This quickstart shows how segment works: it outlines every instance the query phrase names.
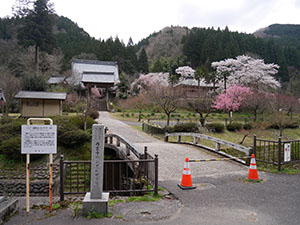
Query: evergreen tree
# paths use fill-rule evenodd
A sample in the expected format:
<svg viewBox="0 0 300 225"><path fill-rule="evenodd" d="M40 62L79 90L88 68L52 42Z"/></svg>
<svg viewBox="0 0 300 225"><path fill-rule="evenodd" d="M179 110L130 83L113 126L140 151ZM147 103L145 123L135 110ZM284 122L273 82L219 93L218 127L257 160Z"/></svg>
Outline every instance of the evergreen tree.
<svg viewBox="0 0 300 225"><path fill-rule="evenodd" d="M38 72L38 51L44 51L50 54L56 46L56 42L54 34L52 28L52 15L54 11L51 3L47 0L36 0L33 4L33 9L30 9L30 0L27 4L27 8L20 9L17 16L24 17L24 22L23 26L19 29L18 34L18 40L21 45L25 47L34 46L35 50L35 60L36 72Z"/></svg>
<svg viewBox="0 0 300 225"><path fill-rule="evenodd" d="M149 73L149 68L148 59L145 49L143 48L140 55L139 60L139 64L140 72L145 73Z"/></svg>

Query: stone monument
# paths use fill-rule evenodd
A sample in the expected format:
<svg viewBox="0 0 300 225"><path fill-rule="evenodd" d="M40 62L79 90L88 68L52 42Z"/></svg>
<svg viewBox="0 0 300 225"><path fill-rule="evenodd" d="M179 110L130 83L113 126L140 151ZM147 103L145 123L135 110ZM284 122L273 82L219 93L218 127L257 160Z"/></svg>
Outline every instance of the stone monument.
<svg viewBox="0 0 300 225"><path fill-rule="evenodd" d="M108 210L108 205L109 193L104 193L103 190L104 156L104 142L105 136L104 129L104 125L94 124L92 132L92 145L91 168L91 175L90 192L86 193L85 197L83 201L83 213L86 215L88 212L93 211L106 215Z"/></svg>

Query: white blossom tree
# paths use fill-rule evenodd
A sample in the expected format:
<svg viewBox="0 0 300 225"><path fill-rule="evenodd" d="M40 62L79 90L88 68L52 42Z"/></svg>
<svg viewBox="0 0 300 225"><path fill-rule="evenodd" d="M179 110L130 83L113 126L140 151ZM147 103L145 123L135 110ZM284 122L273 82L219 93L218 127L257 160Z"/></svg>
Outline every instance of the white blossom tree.
<svg viewBox="0 0 300 225"><path fill-rule="evenodd" d="M139 78L134 81L133 82L131 85L132 93L137 94L141 91L153 86L158 85L167 86L169 85L168 81L169 75L169 73L151 73L147 74L141 74Z"/></svg>
<svg viewBox="0 0 300 225"><path fill-rule="evenodd" d="M187 78L187 77L194 76L195 70L188 66L184 66L182 67L178 67L175 71L176 73L180 75L180 81L181 81Z"/></svg>
<svg viewBox="0 0 300 225"><path fill-rule="evenodd" d="M279 66L273 63L269 64L265 64L263 59L255 59L249 56L242 55L236 57L236 59L229 58L218 62L214 62L210 65L216 69L218 75L223 77L223 74L228 74L225 80L223 80L224 85L230 86L234 84L250 87L257 90L265 90L271 88L276 89L280 87L280 83L271 75L275 75L278 72Z"/></svg>

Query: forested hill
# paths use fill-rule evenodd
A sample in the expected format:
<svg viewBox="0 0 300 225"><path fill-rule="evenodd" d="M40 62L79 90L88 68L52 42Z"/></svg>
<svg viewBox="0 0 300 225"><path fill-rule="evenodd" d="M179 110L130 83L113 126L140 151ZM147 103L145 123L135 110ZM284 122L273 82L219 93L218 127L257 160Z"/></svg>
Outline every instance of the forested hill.
<svg viewBox="0 0 300 225"><path fill-rule="evenodd" d="M264 28L263 28L255 32L254 35L258 37L267 38L273 38L274 41L280 45L289 46L300 48L300 25L290 24L274 24Z"/></svg>
<svg viewBox="0 0 300 225"><path fill-rule="evenodd" d="M72 58L80 58L110 61L117 61L119 66L120 70L129 74L137 73L141 70L136 53L136 49L132 42L130 42L126 45L117 38L110 38L106 40L97 40L92 37L75 23L69 19L62 16L52 15L53 23L53 29L56 41L56 50L52 52L52 56L59 60L59 71L56 73L62 73L70 68ZM19 65L25 63L24 56L25 55L29 56L30 53L25 49L20 48L17 41L18 30L22 25L22 19L10 18L0 18L0 66L6 65L14 71L19 72L24 69L25 65ZM41 72L47 72L50 68L40 67L46 70ZM22 76L22 74L15 74L18 76ZM50 62L45 63L49 64ZM42 63L41 58L40 61Z"/></svg>
<svg viewBox="0 0 300 225"><path fill-rule="evenodd" d="M251 34L240 33L236 32L230 32L226 26L225 30L209 28L195 28L189 29L185 28L181 28L185 30L187 34L182 36L183 37L179 46L181 51L177 50L176 55L168 55L164 54L166 48L175 44L175 37L171 38L172 34L171 30L175 28L169 27L165 33L170 34L167 36L168 42L163 49L154 43L166 43L161 39L166 38L166 34L163 36L163 31L150 35L148 38L144 39L138 44L138 48L145 48L148 56L153 60L153 64L152 68L155 72L161 70L168 70L167 62L172 65L175 64L188 63L194 68L204 65L210 67L211 62L222 60L228 58L233 58L239 55L245 54L264 59L266 63L275 63L280 65L280 70L276 77L283 82L289 82L291 75L287 69L291 66L298 69L300 68L300 49L282 46L280 43L277 43L271 38L266 39L257 37ZM152 58L152 52L161 53ZM180 59L175 57L180 55Z"/></svg>
<svg viewBox="0 0 300 225"><path fill-rule="evenodd" d="M222 60L228 58L233 58L239 55L245 54L264 59L266 63L275 63L280 66L280 70L276 77L282 82L288 83L293 78L293 83L300 80L299 74L300 64L300 48L298 46L299 25L274 25L262 32L269 33L262 38L251 34L232 32L226 27L225 30L209 28L195 28L189 29L185 27L173 26L165 28L140 41L137 45L134 45L131 40L125 44L117 38L110 38L106 40L97 40L92 37L75 23L66 17L53 15L53 29L56 40L56 50L49 55L45 54L40 54L40 71L45 74L61 73L70 69L71 62L72 58L80 58L113 61L117 61L119 66L120 71L130 76L138 74L141 72L147 73L149 70L153 72L168 72L173 73L178 66L189 65L195 69L200 66L206 66L209 70L211 62ZM7 66L17 76L24 76L24 72L28 66L29 56L32 57L32 51L19 47L17 40L17 34L18 30L22 25L22 19L8 18L0 19L0 66ZM279 40L278 36L283 39L289 37L288 46Z"/></svg>

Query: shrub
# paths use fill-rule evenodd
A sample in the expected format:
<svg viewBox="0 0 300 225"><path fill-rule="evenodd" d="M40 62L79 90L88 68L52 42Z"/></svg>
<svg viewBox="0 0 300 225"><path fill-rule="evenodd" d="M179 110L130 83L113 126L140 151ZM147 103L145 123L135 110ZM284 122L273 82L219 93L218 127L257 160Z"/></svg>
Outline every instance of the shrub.
<svg viewBox="0 0 300 225"><path fill-rule="evenodd" d="M250 130L254 127L251 125L253 124L247 123L243 125L243 128L246 130Z"/></svg>
<svg viewBox="0 0 300 225"><path fill-rule="evenodd" d="M198 125L195 123L182 123L180 124L176 124L175 126L171 127L166 127L166 131L169 132L198 132L199 130Z"/></svg>
<svg viewBox="0 0 300 225"><path fill-rule="evenodd" d="M211 124L206 124L206 128L211 132L217 133L221 133L223 132L225 128L224 124L220 123L209 123Z"/></svg>
<svg viewBox="0 0 300 225"><path fill-rule="evenodd" d="M90 141L91 137L91 135L86 131L85 131L78 129L71 129L61 133L58 139L58 143L64 146L64 147L68 147L81 146L87 142Z"/></svg>
<svg viewBox="0 0 300 225"><path fill-rule="evenodd" d="M95 120L96 119L99 117L99 112L95 110L89 110L87 114L88 116Z"/></svg>
<svg viewBox="0 0 300 225"><path fill-rule="evenodd" d="M21 161L21 137L19 136L15 137L13 137L3 141L0 147L0 153L4 155L8 159L12 159L17 161Z"/></svg>
<svg viewBox="0 0 300 225"><path fill-rule="evenodd" d="M237 131L242 129L243 125L244 124L238 123L229 123L226 127L228 131Z"/></svg>
<svg viewBox="0 0 300 225"><path fill-rule="evenodd" d="M299 127L299 124L297 122L289 121L288 122L284 122L283 124L283 128L289 128L294 129ZM268 128L279 129L280 129L279 125L276 123L272 123L272 124L268 126Z"/></svg>

